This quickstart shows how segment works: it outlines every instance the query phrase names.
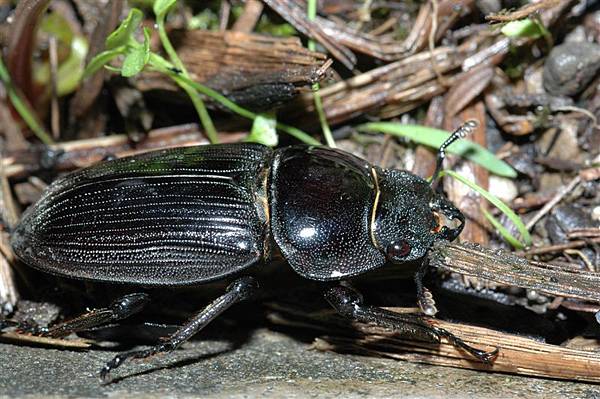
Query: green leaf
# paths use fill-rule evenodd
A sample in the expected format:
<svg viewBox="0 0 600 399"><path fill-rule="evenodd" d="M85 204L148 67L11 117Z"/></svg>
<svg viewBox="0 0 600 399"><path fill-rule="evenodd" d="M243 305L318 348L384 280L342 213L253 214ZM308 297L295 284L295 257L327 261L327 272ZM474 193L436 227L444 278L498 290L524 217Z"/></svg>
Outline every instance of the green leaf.
<svg viewBox="0 0 600 399"><path fill-rule="evenodd" d="M523 249L524 245L513 236L497 219L484 208L482 206L481 210L483 214L486 218L494 227L505 240L516 249Z"/></svg>
<svg viewBox="0 0 600 399"><path fill-rule="evenodd" d="M488 191L461 175L451 170L445 170L440 173L440 177L444 175L448 175L458 180L471 188L480 194L508 217L518 230L524 242L524 246L530 246L532 242L530 234L519 216L502 201Z"/></svg>
<svg viewBox="0 0 600 399"><path fill-rule="evenodd" d="M153 6L153 10L157 18L164 18L169 11L171 7L173 7L177 1L178 0L155 0Z"/></svg>
<svg viewBox="0 0 600 399"><path fill-rule="evenodd" d="M437 149L451 134L443 130L417 125L408 125L390 122L376 122L358 126L358 131L369 132L381 132L400 137L408 138L420 144L429 146ZM447 151L454 154L461 156L482 166L491 172L497 175L511 178L515 178L517 175L516 171L507 163L499 159L492 153L483 147L469 140L459 140L448 147Z"/></svg>
<svg viewBox="0 0 600 399"><path fill-rule="evenodd" d="M190 18L186 28L189 30L194 30L198 29L203 30L217 30L219 27L219 16L209 8L205 8L203 11Z"/></svg>
<svg viewBox="0 0 600 399"><path fill-rule="evenodd" d="M509 22L501 28L501 32L506 36L510 38L533 38L535 39L544 36L548 33L545 27L540 23L538 21L527 18L525 19L517 20Z"/></svg>
<svg viewBox="0 0 600 399"><path fill-rule="evenodd" d="M41 30L56 37L57 40L67 45L70 43L74 35L71 25L67 21L63 15L55 11L53 11L45 16L42 21L40 27Z"/></svg>
<svg viewBox="0 0 600 399"><path fill-rule="evenodd" d="M130 48L125 57L121 70L121 75L124 77L131 77L141 72L144 67L148 63L150 56L150 34L148 29L144 28L144 42L142 46L130 47Z"/></svg>
<svg viewBox="0 0 600 399"><path fill-rule="evenodd" d="M136 8L132 8L127 17L119 26L116 30L111 33L107 38L105 44L107 51L118 47L127 45L133 39L133 35L143 19L143 12Z"/></svg>
<svg viewBox="0 0 600 399"><path fill-rule="evenodd" d="M135 75L140 72L143 68L145 64L144 57L144 51L143 47L133 49L127 53L124 59L121 69L121 75L124 77L130 77Z"/></svg>
<svg viewBox="0 0 600 399"><path fill-rule="evenodd" d="M72 92L77 88L83 77L85 61L89 47L86 38L77 34L71 41L71 51L69 57L64 62L59 65L57 72L57 93L59 96L63 96Z"/></svg>
<svg viewBox="0 0 600 399"><path fill-rule="evenodd" d="M254 119L250 135L246 139L246 141L260 143L272 147L276 146L278 143L278 136L276 130L277 121L274 112L269 114L260 114Z"/></svg>
<svg viewBox="0 0 600 399"><path fill-rule="evenodd" d="M43 19L40 26L41 31L50 36L56 39L58 53L66 56L59 59L59 64L57 69L56 84L57 93L59 97L73 92L78 86L82 78L85 65L85 60L88 50L88 43L86 37L71 29L72 27L65 17L56 10L46 15ZM50 63L47 61L37 61L34 70L34 79L39 85L49 87L50 85Z"/></svg>
<svg viewBox="0 0 600 399"><path fill-rule="evenodd" d="M104 51L98 54L89 62L84 71L83 77L86 78L94 74L98 70L109 63L111 61L118 56L125 53L126 47L120 47L115 49Z"/></svg>
<svg viewBox="0 0 600 399"><path fill-rule="evenodd" d="M293 36L298 34L297 30L291 25L287 23L278 24L272 22L272 19L263 14L257 24L256 29L256 33L261 33L268 34L273 36L282 37L288 37Z"/></svg>

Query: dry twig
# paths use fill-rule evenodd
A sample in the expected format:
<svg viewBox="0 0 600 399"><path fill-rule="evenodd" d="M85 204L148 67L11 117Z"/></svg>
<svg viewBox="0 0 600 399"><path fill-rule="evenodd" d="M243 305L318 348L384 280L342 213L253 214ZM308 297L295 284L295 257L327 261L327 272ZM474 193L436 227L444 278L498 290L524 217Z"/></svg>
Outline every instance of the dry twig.
<svg viewBox="0 0 600 399"><path fill-rule="evenodd" d="M431 253L431 264L443 270L481 278L503 284L536 290L550 295L574 298L585 301L600 303L600 273L590 272L581 270L566 268L541 262L531 261L501 250L493 250L474 244L459 244L443 242L435 243Z"/></svg>
<svg viewBox="0 0 600 399"><path fill-rule="evenodd" d="M565 0L543 0L538 2L534 3L527 4L515 11L508 13L491 14L486 16L486 20L494 22L508 22L526 18L535 13L541 10L547 9L555 6L560 4L561 2L565 3Z"/></svg>

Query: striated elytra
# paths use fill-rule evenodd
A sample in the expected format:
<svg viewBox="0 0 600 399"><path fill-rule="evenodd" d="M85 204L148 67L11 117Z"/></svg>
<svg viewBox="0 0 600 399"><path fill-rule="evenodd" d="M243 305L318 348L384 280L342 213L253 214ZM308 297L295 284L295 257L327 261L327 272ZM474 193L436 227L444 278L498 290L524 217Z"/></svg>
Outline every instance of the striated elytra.
<svg viewBox="0 0 600 399"><path fill-rule="evenodd" d="M471 347L450 333L428 323L426 318L414 315L400 315L363 304L361 295L346 285L332 284L383 266L386 262L401 263L423 258L435 240L453 240L462 231L464 216L446 198L436 192L427 181L406 171L382 169L344 151L321 147L295 146L274 150L258 144L241 143L169 149L110 161L66 175L50 185L36 204L27 210L12 237L12 246L18 257L26 263L45 272L78 279L126 283L133 287L197 285L214 280L227 279L232 281L225 293L194 316L168 339L153 347L120 354L105 365L101 372L103 378L129 358L140 358L173 350L233 304L251 297L259 285L247 270L251 266L268 260L276 248L301 277L324 282L324 296L339 313L355 320L374 323L434 341L444 336L485 363L491 361L498 351L485 352ZM149 299L146 293L133 293L117 300L107 309L105 318L80 316L75 323L39 330L43 333L77 331L126 317L140 310ZM426 314L432 315L436 312L431 295L421 282L427 265L424 261L416 277L419 305ZM467 124L460 129L440 148L438 170L447 145L473 126Z"/></svg>

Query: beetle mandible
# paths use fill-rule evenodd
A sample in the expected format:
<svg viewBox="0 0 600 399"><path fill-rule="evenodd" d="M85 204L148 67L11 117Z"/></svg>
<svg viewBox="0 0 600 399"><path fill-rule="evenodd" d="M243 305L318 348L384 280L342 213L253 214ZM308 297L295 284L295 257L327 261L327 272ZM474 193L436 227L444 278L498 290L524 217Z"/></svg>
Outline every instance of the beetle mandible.
<svg viewBox="0 0 600 399"><path fill-rule="evenodd" d="M324 282L325 299L343 316L362 322L370 322L436 341L444 337L486 363L498 353L475 349L447 331L431 325L422 317L399 314L364 305L361 295L346 285L332 284L380 267L389 262L397 264L424 258L435 240L454 240L463 229L464 217L456 207L434 189L447 146L477 125L468 121L440 147L432 183L406 171L382 169L344 151L321 147L295 146L274 150L262 145L247 143L186 147L152 152L102 163L64 176L49 186L37 203L25 212L12 237L12 246L17 256L26 263L45 272L73 278L145 286L179 286L200 284L216 280L232 280L225 293L192 317L165 341L147 349L121 353L107 363L100 372L103 379L128 358L144 358L160 352L172 351L232 305L249 298L258 290L258 283L246 272L250 266L268 259L276 248L301 277ZM135 293L116 300L112 306L94 314L87 323L85 316L45 330L46 335L56 335L126 317L140 310L148 300L147 294ZM427 265L424 261L415 278L419 305L425 314L432 315L436 312L431 295L421 283Z"/></svg>

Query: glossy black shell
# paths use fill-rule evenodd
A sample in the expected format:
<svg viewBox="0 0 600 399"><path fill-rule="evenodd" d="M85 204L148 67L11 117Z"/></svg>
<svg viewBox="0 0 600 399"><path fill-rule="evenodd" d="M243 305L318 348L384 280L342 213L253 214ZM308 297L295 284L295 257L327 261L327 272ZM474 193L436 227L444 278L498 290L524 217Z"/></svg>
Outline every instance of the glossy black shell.
<svg viewBox="0 0 600 399"><path fill-rule="evenodd" d="M16 255L30 265L47 272L75 278L146 285L180 285L200 283L229 276L270 257L272 245L276 244L295 271L304 277L317 280L339 280L372 270L385 264L388 245L398 243L411 248L402 258L387 259L399 263L423 256L437 236L432 204L441 203L444 210L461 213L434 193L426 181L407 172L382 170L351 154L330 148L298 146L275 150L256 144L245 143L181 148L148 153L104 163L68 175L51 184L37 203L26 211L11 240Z"/></svg>
<svg viewBox="0 0 600 399"><path fill-rule="evenodd" d="M406 171L392 170L379 171L379 184L381 193L376 211L374 235L377 243L383 251L393 243L401 242L408 247L408 252L395 261L405 262L412 261L423 257L437 238L432 232L437 226L437 222L432 211L431 206L438 198L427 181Z"/></svg>
<svg viewBox="0 0 600 399"><path fill-rule="evenodd" d="M271 228L273 237L286 259L297 273L305 277L318 280L338 280L343 277L353 276L383 265L386 258L372 244L370 232L370 218L375 195L375 189L370 165L365 161L346 152L320 147L291 147L277 151L271 173L270 193L271 211Z"/></svg>
<svg viewBox="0 0 600 399"><path fill-rule="evenodd" d="M27 210L12 237L14 252L28 264L46 272L82 279L150 285L178 285L198 283L221 278L241 270L255 263L264 256L268 239L266 185L273 150L252 143L179 148L149 153L108 162L72 173L54 182L35 205Z"/></svg>

